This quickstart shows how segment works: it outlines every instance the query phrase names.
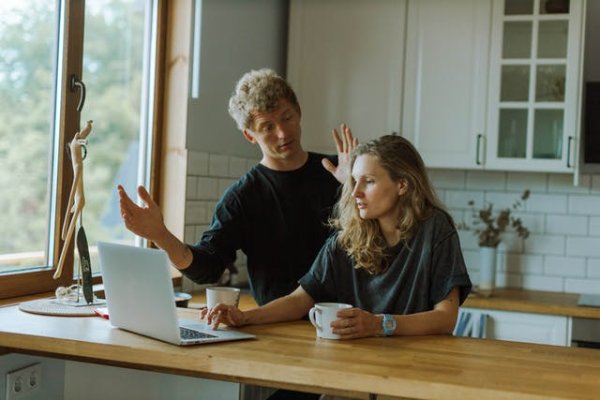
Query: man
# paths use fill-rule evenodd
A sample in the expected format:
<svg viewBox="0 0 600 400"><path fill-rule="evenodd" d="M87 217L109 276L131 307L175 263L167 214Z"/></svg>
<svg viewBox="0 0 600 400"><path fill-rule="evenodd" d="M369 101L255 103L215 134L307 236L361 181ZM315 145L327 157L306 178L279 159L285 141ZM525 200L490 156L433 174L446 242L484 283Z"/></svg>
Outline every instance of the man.
<svg viewBox="0 0 600 400"><path fill-rule="evenodd" d="M326 223L338 195L339 183L343 182L348 173L347 169L348 155L357 143L347 126L342 125L340 134L334 129L332 133L338 150L339 166L333 164L335 158L306 152L301 145L301 109L294 92L287 82L271 70L263 69L245 74L237 84L229 103L229 112L247 141L258 146L262 153L261 161L224 192L217 205L211 225L196 245L186 245L169 232L163 222L160 210L143 187L138 187L138 194L146 205L140 208L131 200L122 187L118 187L122 217L127 228L134 233L154 242L157 246L166 251L172 263L185 275L197 283L216 282L226 267L234 263L237 248L246 253L250 285L254 298L261 305L289 293L297 286L297 282L308 270L330 231Z"/></svg>

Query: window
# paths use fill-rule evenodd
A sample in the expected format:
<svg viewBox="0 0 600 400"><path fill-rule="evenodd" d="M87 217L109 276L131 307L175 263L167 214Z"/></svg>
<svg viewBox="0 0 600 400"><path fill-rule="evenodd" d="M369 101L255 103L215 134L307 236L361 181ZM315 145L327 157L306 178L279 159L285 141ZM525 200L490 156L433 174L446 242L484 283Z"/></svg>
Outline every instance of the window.
<svg viewBox="0 0 600 400"><path fill-rule="evenodd" d="M93 120L93 130L88 139L84 170L85 205L82 218L92 257L92 270L99 271L98 259L94 257L96 241L117 241L133 243L135 238L121 224L115 187L118 182L134 195L137 184L151 185L152 154L156 154L156 90L160 87L156 69L160 1L156 0L4 0L0 4L0 93L0 172L0 298L54 290L57 286L70 284L78 269L77 257L73 257L72 244L60 280L52 279L63 244L61 232L72 182L72 168L66 146L87 120ZM74 77L85 84L85 99L81 112L77 110L83 91L80 85L72 85Z"/></svg>

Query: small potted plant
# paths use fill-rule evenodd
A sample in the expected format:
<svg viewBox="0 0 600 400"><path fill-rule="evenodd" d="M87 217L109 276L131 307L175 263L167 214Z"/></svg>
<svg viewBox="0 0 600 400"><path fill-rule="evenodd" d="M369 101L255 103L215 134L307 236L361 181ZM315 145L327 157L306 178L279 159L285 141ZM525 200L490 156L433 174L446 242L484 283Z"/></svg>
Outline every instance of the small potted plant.
<svg viewBox="0 0 600 400"><path fill-rule="evenodd" d="M472 214L472 226L467 225L465 222L458 224L458 229L473 230L478 237L478 241L480 249L480 278L479 291L482 295L487 296L491 295L495 285L496 258L497 248L501 241L501 236L508 228L512 228L522 240L526 239L529 235L529 231L523 224L521 219L514 217L513 213L521 209L528 198L530 194L530 190L525 190L519 199L514 202L511 207L500 209L498 213L494 214L493 204L489 203L481 209L476 208L473 200L468 203L471 208Z"/></svg>

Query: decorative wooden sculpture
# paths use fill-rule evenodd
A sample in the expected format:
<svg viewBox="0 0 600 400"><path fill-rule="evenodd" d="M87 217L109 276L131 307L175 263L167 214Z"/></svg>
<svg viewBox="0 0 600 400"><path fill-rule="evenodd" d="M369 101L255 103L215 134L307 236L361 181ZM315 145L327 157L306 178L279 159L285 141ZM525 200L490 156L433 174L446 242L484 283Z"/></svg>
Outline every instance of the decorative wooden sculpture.
<svg viewBox="0 0 600 400"><path fill-rule="evenodd" d="M82 211L85 205L85 201L83 179L83 161L87 154L86 146L88 137L92 130L92 125L93 121L87 121L86 126L81 131L76 133L69 144L70 153L74 175L65 218L62 229L61 237L65 242L61 253L56 271L53 277L56 279L61 276L69 244L73 236L78 219L80 227L77 237L77 245L81 262L82 274L84 282L84 294L87 302L91 303L93 299L91 287L91 272L87 242L82 224ZM86 276L89 276L89 289L86 285Z"/></svg>

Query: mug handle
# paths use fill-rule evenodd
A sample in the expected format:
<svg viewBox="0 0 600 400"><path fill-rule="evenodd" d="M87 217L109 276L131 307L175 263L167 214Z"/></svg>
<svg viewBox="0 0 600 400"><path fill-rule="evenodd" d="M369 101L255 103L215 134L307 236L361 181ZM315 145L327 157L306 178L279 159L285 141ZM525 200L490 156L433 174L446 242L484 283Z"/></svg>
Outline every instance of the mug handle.
<svg viewBox="0 0 600 400"><path fill-rule="evenodd" d="M315 313L321 311L316 308L317 307L312 307L309 312L309 319L310 321L318 330L322 330L322 327L317 323Z"/></svg>

